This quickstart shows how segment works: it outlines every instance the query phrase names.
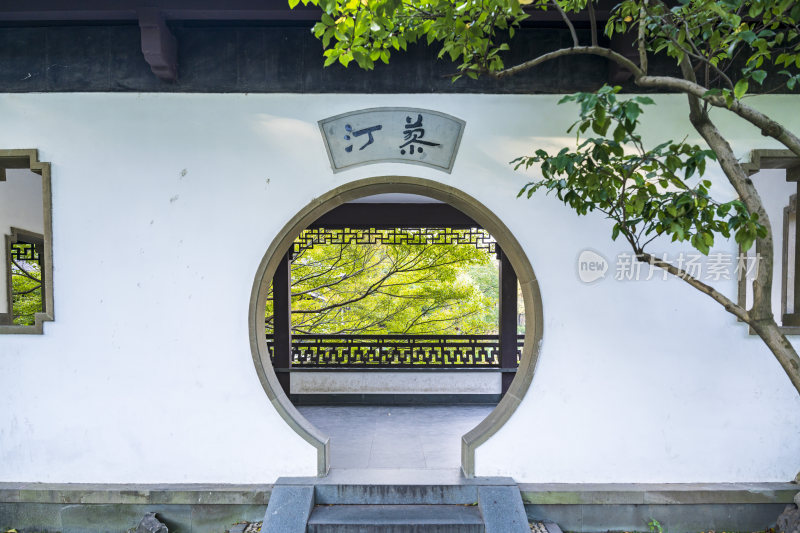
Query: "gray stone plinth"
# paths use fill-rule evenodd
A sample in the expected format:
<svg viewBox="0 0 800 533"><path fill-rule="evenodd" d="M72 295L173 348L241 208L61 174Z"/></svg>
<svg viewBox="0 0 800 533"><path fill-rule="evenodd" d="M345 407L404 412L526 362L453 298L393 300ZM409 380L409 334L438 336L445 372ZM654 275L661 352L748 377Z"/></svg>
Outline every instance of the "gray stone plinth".
<svg viewBox="0 0 800 533"><path fill-rule="evenodd" d="M264 519L261 531L263 533L305 533L307 520L314 505L314 485L276 485L273 489Z"/></svg>
<svg viewBox="0 0 800 533"><path fill-rule="evenodd" d="M518 487L513 485L505 486L480 486L478 492L479 498L478 502L485 524L486 533L530 533L528 521Z"/></svg>

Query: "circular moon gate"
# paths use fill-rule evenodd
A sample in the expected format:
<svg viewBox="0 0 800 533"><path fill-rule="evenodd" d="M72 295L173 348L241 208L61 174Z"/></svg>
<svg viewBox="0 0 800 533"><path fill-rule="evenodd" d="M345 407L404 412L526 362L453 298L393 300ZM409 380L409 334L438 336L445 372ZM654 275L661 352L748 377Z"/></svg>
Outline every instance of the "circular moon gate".
<svg viewBox="0 0 800 533"><path fill-rule="evenodd" d="M494 213L475 199L456 188L431 180L409 177L387 176L358 180L341 186L322 195L306 206L285 225L269 246L259 266L252 289L249 311L249 331L252 356L261 383L271 403L288 424L302 437L317 449L317 474L324 477L329 470L330 460L329 438L308 422L294 406L281 388L271 362L263 327L264 314L269 286L280 261L303 230L325 213L342 204L362 197L388 193L402 193L426 196L450 204L475 220L493 236L511 262L519 281L526 311L525 338L521 359L516 375L507 392L494 410L474 428L462 437L461 466L465 477L475 476L475 449L493 435L510 417L519 405L532 381L542 337L543 316L540 292L533 269L518 241Z"/></svg>

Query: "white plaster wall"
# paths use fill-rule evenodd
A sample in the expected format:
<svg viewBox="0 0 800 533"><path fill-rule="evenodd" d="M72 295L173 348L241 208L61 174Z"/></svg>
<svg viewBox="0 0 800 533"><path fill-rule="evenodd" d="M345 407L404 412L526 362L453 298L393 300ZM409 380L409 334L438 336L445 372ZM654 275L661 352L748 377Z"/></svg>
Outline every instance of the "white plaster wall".
<svg viewBox="0 0 800 533"><path fill-rule="evenodd" d="M42 185L42 177L28 170L22 169L7 169L6 174L6 181L0 181L0 313L8 312L8 299L6 281L8 260L6 256L5 235L10 235L12 227L36 233L43 234Z"/></svg>
<svg viewBox="0 0 800 533"><path fill-rule="evenodd" d="M362 393L371 394L501 394L501 374L497 372L382 372L375 371L361 372L348 372L298 371L291 374L290 392L296 394Z"/></svg>
<svg viewBox="0 0 800 533"><path fill-rule="evenodd" d="M266 248L282 226L314 197L343 183L370 176L396 174L429 178L463 189L498 214L526 248L539 279L544 307L544 339L534 384L509 422L476 453L478 475L511 475L520 481L613 482L775 481L791 479L800 468L800 399L767 349L715 303L679 282L604 280L585 286L575 274L578 252L589 246L610 259L626 249L610 240L610 224L597 215L578 217L552 198L514 199L524 179L506 163L539 147L556 149L575 140L564 132L575 117L574 108L554 105L559 96L424 95L297 95L29 94L0 96L0 147L40 149L40 159L53 164L55 322L45 324L45 336L0 336L0 372L8 389L0 411L0 480L69 482L270 482L280 475L314 475L315 451L285 424L268 402L253 368L248 340L247 309L255 272ZM414 165L380 164L332 174L315 121L354 109L378 106L418 106L452 114L468 122L452 175ZM645 115L647 140L694 138L686 119L685 97L658 97L659 107ZM738 153L775 145L754 129L720 116L720 124ZM778 96L755 102L800 131L798 99ZM724 281L718 287L733 296L736 282Z"/></svg>

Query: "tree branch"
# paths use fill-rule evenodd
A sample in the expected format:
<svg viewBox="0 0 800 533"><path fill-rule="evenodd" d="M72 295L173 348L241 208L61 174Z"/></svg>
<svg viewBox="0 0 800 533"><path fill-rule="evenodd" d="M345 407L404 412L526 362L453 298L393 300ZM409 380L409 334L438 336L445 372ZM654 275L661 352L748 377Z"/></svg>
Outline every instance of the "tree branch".
<svg viewBox="0 0 800 533"><path fill-rule="evenodd" d="M38 279L31 274L24 268L15 260L11 257L11 261L14 266L16 266L19 272L15 273L12 271L12 275L21 275L33 281L41 284L41 279Z"/></svg>
<svg viewBox="0 0 800 533"><path fill-rule="evenodd" d="M646 47L645 34L646 25L645 23L646 19L645 15L647 10L647 0L644 0L640 9L638 28L637 46L639 55L639 67L644 74L648 71L648 60Z"/></svg>
<svg viewBox="0 0 800 533"><path fill-rule="evenodd" d="M636 64L622 55L607 48L591 46L560 49L540 56L512 67L490 74L496 78L502 78L534 67L557 58L576 55L592 55L604 57L631 71L634 75L634 82L641 87L653 88L670 89L700 98L716 107L726 108L760 129L762 134L776 139L800 158L800 139L777 122L759 111L735 99L729 108L723 97L712 95L707 95L707 89L701 85L685 79L665 76L649 76Z"/></svg>
<svg viewBox="0 0 800 533"><path fill-rule="evenodd" d="M552 0L552 4L557 10L568 27L572 38L574 47L579 47L580 45L574 26L568 17L559 4L557 0Z"/></svg>
<svg viewBox="0 0 800 533"><path fill-rule="evenodd" d="M738 100L734 100L729 108L722 96L706 95L707 89L701 85L688 80L664 76L642 76L635 79L636 84L643 87L668 88L693 96L707 102L716 107L726 108L760 129L762 134L776 139L798 156L800 156L800 139L777 122L760 112L742 103Z"/></svg>
<svg viewBox="0 0 800 533"><path fill-rule="evenodd" d="M39 285L35 287L21 292L12 291L12 295L15 296L20 296L28 294L38 290L41 289L41 285Z"/></svg>
<svg viewBox="0 0 800 533"><path fill-rule="evenodd" d="M751 310L752 318L756 320L773 315L771 302L773 267L773 235L770 221L757 190L740 165L729 143L721 134L700 104L701 99L692 94L688 95L690 110L690 121L714 152L723 171L750 213L757 214L759 218L759 223L766 227L767 233L765 237L756 239L756 251L763 252L759 275L753 282L754 305ZM686 57L681 64L682 73L690 82L694 82L694 72Z"/></svg>
<svg viewBox="0 0 800 533"><path fill-rule="evenodd" d="M706 284L694 277L684 270L641 250L636 250L636 256L639 261L658 267L683 280L701 292L709 296L720 304L729 312L743 321L748 322L751 320L747 311L725 296L712 287Z"/></svg>
<svg viewBox="0 0 800 533"><path fill-rule="evenodd" d="M503 78L534 67L544 63L561 57L577 55L594 55L604 57L613 61L630 70L634 73L634 76L643 76L644 72L635 63L624 56L608 48L596 46L578 46L570 48L566 48L547 53L530 60L509 68L489 74L496 78Z"/></svg>

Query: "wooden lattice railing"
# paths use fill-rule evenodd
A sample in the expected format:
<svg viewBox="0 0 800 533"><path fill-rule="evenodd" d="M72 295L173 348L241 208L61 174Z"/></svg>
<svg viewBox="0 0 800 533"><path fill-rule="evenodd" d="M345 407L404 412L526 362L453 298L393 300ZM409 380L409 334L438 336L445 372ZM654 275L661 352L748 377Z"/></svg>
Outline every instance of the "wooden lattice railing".
<svg viewBox="0 0 800 533"><path fill-rule="evenodd" d="M446 368L450 370L462 368L501 368L499 339L498 335L293 335L291 368ZM520 357L524 339L523 334L517 337L517 364ZM270 355L274 359L274 348L272 336L266 336Z"/></svg>

